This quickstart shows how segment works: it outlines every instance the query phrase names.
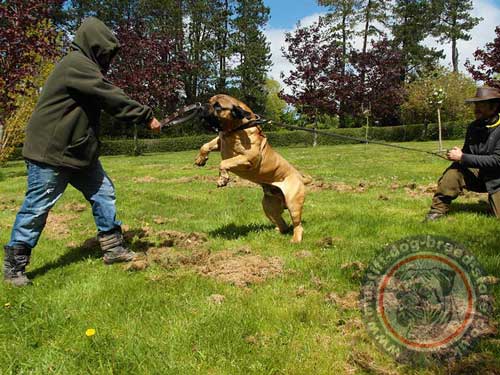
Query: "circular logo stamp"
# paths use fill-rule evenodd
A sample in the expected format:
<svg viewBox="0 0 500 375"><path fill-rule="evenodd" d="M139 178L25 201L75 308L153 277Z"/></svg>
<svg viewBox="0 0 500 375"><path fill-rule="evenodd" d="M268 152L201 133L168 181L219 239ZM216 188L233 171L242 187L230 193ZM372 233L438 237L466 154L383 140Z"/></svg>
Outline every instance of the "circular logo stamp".
<svg viewBox="0 0 500 375"><path fill-rule="evenodd" d="M360 305L367 330L380 347L392 355L399 361L422 365L441 360L457 359L463 356L490 327L488 319L493 308L482 269L477 261L463 246L443 237L425 236L418 236L404 239L386 247L368 266L360 295Z"/></svg>

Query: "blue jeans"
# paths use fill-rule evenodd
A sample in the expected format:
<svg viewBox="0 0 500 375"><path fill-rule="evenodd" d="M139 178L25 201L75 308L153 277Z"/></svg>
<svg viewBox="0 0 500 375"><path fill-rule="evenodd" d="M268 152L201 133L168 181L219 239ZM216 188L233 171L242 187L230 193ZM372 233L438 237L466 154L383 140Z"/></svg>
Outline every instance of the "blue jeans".
<svg viewBox="0 0 500 375"><path fill-rule="evenodd" d="M116 220L115 191L113 184L103 169L101 164L98 160L94 165L84 169L77 170L56 167L32 161L26 161L28 172L28 186L24 202L16 218L8 246L25 246L31 249L35 247L44 228L49 211L63 194L68 184L70 184L82 193L91 206L96 225L99 232L109 232L120 229L121 222Z"/></svg>

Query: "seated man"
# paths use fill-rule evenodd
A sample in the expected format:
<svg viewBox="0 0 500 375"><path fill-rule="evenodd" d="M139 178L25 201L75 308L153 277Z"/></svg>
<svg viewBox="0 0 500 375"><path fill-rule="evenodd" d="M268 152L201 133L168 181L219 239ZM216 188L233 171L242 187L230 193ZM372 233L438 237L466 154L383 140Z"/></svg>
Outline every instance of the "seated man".
<svg viewBox="0 0 500 375"><path fill-rule="evenodd" d="M487 87L478 88L475 97L465 101L475 103L475 114L476 120L469 125L464 145L462 149L455 147L447 153L447 158L454 162L444 173L438 183L438 188L433 198L430 211L427 215L426 221L432 221L441 218L448 212L451 202L465 189L477 192L488 192L490 205L496 217L500 218L500 93L499 89Z"/></svg>

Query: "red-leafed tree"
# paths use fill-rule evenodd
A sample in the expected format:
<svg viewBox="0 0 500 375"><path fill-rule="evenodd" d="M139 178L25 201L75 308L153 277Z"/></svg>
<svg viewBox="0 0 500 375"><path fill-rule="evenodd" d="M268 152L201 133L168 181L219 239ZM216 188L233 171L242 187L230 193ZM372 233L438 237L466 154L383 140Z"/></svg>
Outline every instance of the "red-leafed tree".
<svg viewBox="0 0 500 375"><path fill-rule="evenodd" d="M59 52L58 43L58 35L51 22L50 18L54 10L61 6L62 0L10 0L0 2L0 127L4 126L4 121L15 108L15 97L23 94L25 90L30 89L28 77L33 77L38 74L41 64L41 60L55 58Z"/></svg>
<svg viewBox="0 0 500 375"><path fill-rule="evenodd" d="M401 51L393 47L389 41L385 38L378 41L372 41L371 49L368 49L366 53L354 51L351 57L351 62L355 70L360 73L356 78L360 82L356 85L357 89L355 101L357 113L361 112L365 109L369 109L373 119L377 120L384 125L392 125L399 122L399 107L403 103L405 92L401 82L400 73L403 65L403 61Z"/></svg>
<svg viewBox="0 0 500 375"><path fill-rule="evenodd" d="M282 94L282 98L294 106L301 112L312 117L316 114L347 116L353 118L362 117L363 110L370 109L372 118L386 124L398 123L399 106L403 101L404 92L400 76L402 65L401 53L385 39L372 43L371 48L365 53L352 49L344 59L342 46L327 19L322 19L312 26L300 28L285 38L288 46L283 52L285 56L295 67L284 80L291 90L290 94Z"/></svg>
<svg viewBox="0 0 500 375"><path fill-rule="evenodd" d="M478 66L474 65L469 61L466 62L466 67L476 81L483 81L490 86L500 88L500 80L499 76L500 72L500 25L495 28L496 36L494 40L486 45L485 50L477 49L474 53L475 60L479 63Z"/></svg>
<svg viewBox="0 0 500 375"><path fill-rule="evenodd" d="M175 40L163 33L148 33L142 24L125 24L117 27L116 34L121 46L120 50L111 67L110 74L110 79L134 99L155 109L161 109L169 112L175 108L179 100L179 92L185 88L181 78L189 67L183 55L175 51Z"/></svg>
<svg viewBox="0 0 500 375"><path fill-rule="evenodd" d="M181 52L177 52L175 47L176 41L165 33L147 32L143 24L139 23L132 24L128 23L119 26L115 31L121 46L120 50L111 67L109 74L111 81L123 89L132 98L153 108L155 115L161 117L171 112L178 106L181 99L180 93L184 91L183 75L192 68L186 61L185 57ZM134 137L137 138L137 128L135 128Z"/></svg>
<svg viewBox="0 0 500 375"><path fill-rule="evenodd" d="M281 93L282 98L290 104L296 107L300 112L310 116L318 114L341 115L341 108L340 103L349 101L352 91L348 89L352 81L349 71L344 72L344 63L342 46L336 42L336 35L330 33L325 30L324 20L320 18L320 21L312 26L299 28L293 33L287 34L286 38L287 48L283 50L284 56L293 64L294 68L284 80L292 92L288 94ZM342 110L347 109L342 105Z"/></svg>

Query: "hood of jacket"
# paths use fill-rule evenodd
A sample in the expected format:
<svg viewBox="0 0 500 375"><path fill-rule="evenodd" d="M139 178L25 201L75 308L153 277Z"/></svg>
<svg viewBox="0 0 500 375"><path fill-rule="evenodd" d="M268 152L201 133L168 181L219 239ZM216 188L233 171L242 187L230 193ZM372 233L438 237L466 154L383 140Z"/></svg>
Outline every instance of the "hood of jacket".
<svg viewBox="0 0 500 375"><path fill-rule="evenodd" d="M76 31L75 37L72 43L72 47L81 51L86 56L97 64L98 64L104 74L109 68L111 61L117 53L120 47L120 45L117 39L111 30L101 21L94 17L87 17Z"/></svg>

